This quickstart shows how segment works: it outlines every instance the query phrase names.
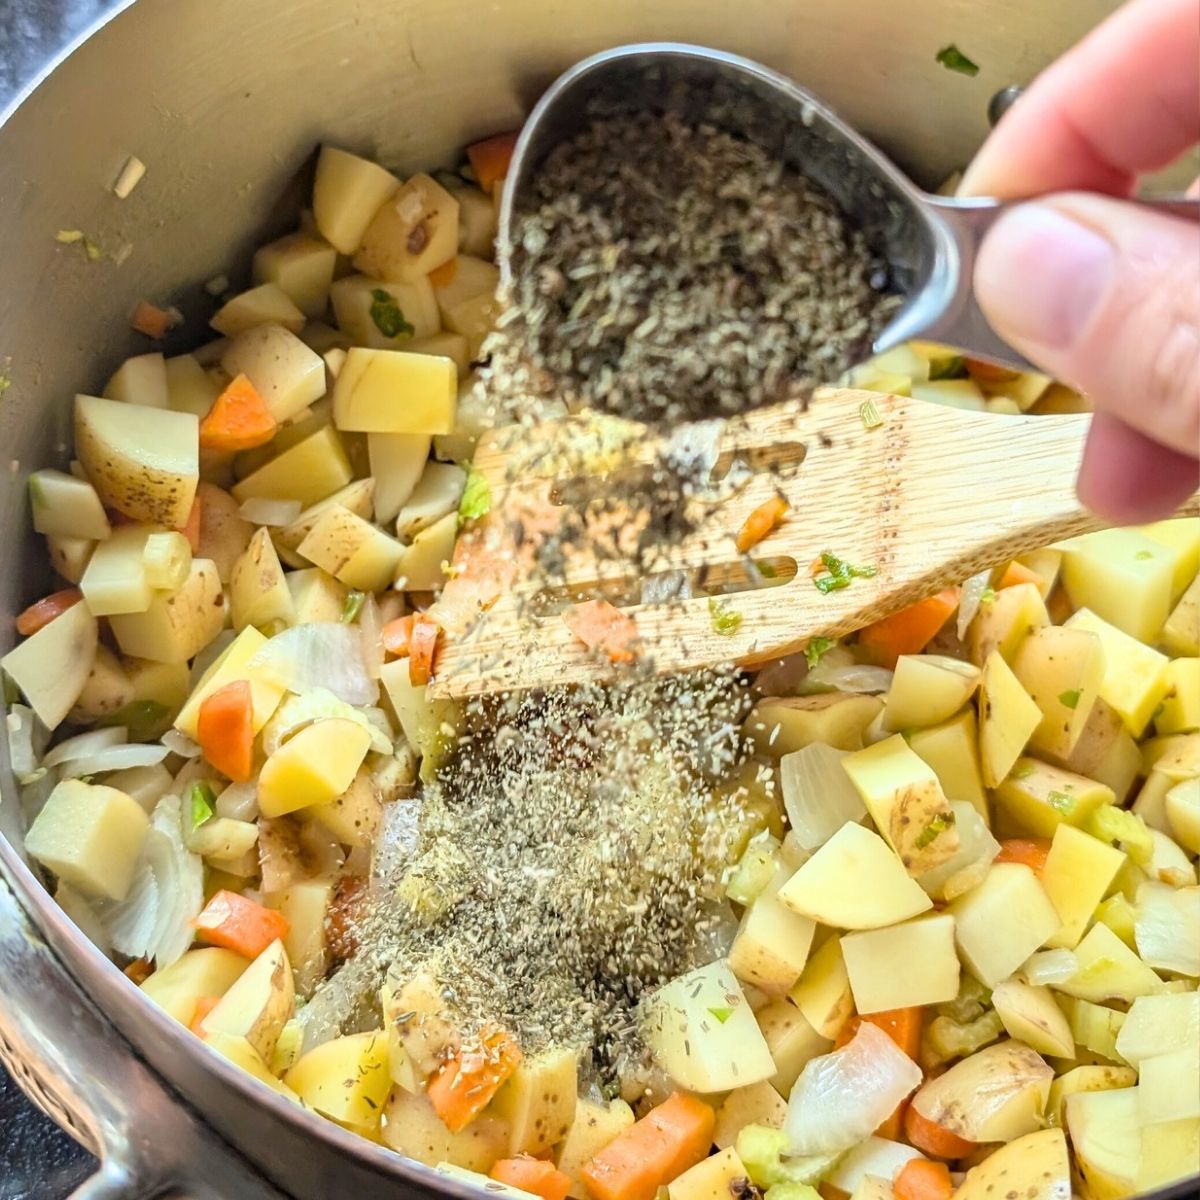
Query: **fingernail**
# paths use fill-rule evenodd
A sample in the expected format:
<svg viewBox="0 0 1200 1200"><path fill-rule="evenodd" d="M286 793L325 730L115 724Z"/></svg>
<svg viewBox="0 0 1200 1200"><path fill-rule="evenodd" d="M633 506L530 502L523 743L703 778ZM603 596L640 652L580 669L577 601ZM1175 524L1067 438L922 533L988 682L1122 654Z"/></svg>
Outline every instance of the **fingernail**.
<svg viewBox="0 0 1200 1200"><path fill-rule="evenodd" d="M989 320L1002 336L1046 347L1064 348L1076 343L1101 301L1115 266L1114 248L1103 236L1045 203L1024 203L1000 218L985 238L975 266L975 294Z"/></svg>

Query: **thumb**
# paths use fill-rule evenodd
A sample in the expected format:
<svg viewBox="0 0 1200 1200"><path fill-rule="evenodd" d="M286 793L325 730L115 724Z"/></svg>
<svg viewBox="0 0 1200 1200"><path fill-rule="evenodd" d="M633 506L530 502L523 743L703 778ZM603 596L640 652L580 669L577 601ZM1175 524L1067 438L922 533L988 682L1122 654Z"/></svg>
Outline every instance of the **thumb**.
<svg viewBox="0 0 1200 1200"><path fill-rule="evenodd" d="M1200 453L1200 225L1156 213L1119 200L1073 193L1019 205L999 219L982 242L974 273L977 299L996 331L1048 372L1086 392L1098 412L1107 413L1157 443L1194 458Z"/></svg>

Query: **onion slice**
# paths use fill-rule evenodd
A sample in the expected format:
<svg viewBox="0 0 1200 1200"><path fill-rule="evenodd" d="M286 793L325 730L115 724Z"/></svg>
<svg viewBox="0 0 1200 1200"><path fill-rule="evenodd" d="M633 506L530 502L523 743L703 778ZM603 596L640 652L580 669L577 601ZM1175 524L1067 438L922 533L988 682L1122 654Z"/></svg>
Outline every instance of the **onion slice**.
<svg viewBox="0 0 1200 1200"><path fill-rule="evenodd" d="M865 664L838 665L826 656L810 669L805 681L805 691L835 691L858 694L875 694L886 693L892 686L893 672L881 667Z"/></svg>
<svg viewBox="0 0 1200 1200"><path fill-rule="evenodd" d="M962 587L957 618L956 631L960 642L964 639L971 623L978 612L991 577L991 569L979 573L966 580Z"/></svg>
<svg viewBox="0 0 1200 1200"><path fill-rule="evenodd" d="M37 767L36 757L33 744L34 714L32 709L25 705L15 703L7 715L6 724L9 747L9 759L12 771L17 778L23 781L32 775Z"/></svg>
<svg viewBox="0 0 1200 1200"><path fill-rule="evenodd" d="M259 526L285 526L291 524L300 514L302 506L298 500L272 499L264 497L250 497L242 503L239 509L239 516L244 520Z"/></svg>
<svg viewBox="0 0 1200 1200"><path fill-rule="evenodd" d="M120 726L92 730L64 740L56 745L44 758L41 765L50 768L72 760L94 757L98 752L112 747L125 744L128 739L127 730Z"/></svg>
<svg viewBox="0 0 1200 1200"><path fill-rule="evenodd" d="M1138 888L1135 922L1135 940L1139 956L1149 967L1193 978L1200 977L1200 888L1193 886L1176 889L1164 883L1146 882Z"/></svg>
<svg viewBox="0 0 1200 1200"><path fill-rule="evenodd" d="M193 739L179 730L170 729L163 734L160 740L162 744L168 751L185 759L200 758L203 752L201 746Z"/></svg>
<svg viewBox="0 0 1200 1200"><path fill-rule="evenodd" d="M361 635L357 627L331 622L317 622L290 628L270 639L250 660L247 669L250 673L258 671L295 693L303 693L322 686L349 705L373 704L378 697L378 684L370 678L364 659Z"/></svg>
<svg viewBox="0 0 1200 1200"><path fill-rule="evenodd" d="M151 745L133 744L129 745L115 745L96 752L90 757L73 759L62 765L60 772L63 779L76 778L136 767L151 766L162 762L170 752L165 745Z"/></svg>

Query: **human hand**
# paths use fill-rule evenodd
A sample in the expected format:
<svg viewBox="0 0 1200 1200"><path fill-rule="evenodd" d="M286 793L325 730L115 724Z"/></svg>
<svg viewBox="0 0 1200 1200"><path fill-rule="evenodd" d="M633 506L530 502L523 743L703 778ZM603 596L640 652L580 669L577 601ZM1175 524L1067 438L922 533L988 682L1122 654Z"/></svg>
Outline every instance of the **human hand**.
<svg viewBox="0 0 1200 1200"><path fill-rule="evenodd" d="M1138 522L1169 515L1200 482L1200 225L1150 212L1117 198L1129 196L1140 173L1160 168L1200 140L1200 3L1196 0L1131 0L1042 74L1003 118L965 174L959 193L1017 199L1038 196L999 219L983 242L974 273L979 304L999 334L1047 371L1086 393L1096 409L1077 484L1082 502L1113 522Z"/></svg>

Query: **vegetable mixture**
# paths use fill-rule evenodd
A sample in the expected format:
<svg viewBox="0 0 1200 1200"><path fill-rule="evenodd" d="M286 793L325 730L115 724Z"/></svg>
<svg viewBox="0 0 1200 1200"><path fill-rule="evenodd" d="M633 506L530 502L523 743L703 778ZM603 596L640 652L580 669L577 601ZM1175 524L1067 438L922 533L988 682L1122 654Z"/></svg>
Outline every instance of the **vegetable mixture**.
<svg viewBox="0 0 1200 1200"><path fill-rule="evenodd" d="M11 757L28 819L27 853L45 869L61 906L152 1002L269 1089L377 1143L490 1190L554 1200L816 1200L1118 1199L1200 1172L1200 521L1176 521L1091 535L1026 555L861 631L751 672L647 683L466 708L427 697L445 628L503 591L483 550L492 496L470 459L493 414L475 375L496 317L495 210L514 140L505 135L470 147L461 171L400 179L374 162L325 146L301 229L258 250L251 289L226 297L210 323L221 337L190 354L129 358L98 396L76 397L74 462L29 476L32 518L63 584L16 619L22 641L4 658ZM1042 376L1003 371L940 346L911 343L852 370L855 386L999 412L1070 411L1081 399ZM624 614L596 599L564 614L578 638L618 663L637 663ZM850 588L864 572L829 548L812 564L813 587ZM774 501L730 535L744 553L793 513ZM145 303L136 327L161 337L172 314ZM712 595L715 627L736 628L737 606ZM886 422L866 403L862 437L887 437Z"/></svg>

